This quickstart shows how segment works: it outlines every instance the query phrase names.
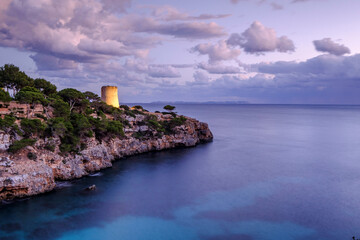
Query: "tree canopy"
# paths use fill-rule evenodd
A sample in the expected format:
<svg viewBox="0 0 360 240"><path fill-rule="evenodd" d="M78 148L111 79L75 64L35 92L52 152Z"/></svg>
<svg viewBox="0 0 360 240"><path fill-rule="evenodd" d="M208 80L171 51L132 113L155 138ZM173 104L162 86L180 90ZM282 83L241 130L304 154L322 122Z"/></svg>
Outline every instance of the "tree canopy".
<svg viewBox="0 0 360 240"><path fill-rule="evenodd" d="M36 88L46 95L48 95L53 94L57 92L57 88L56 86L52 84L48 81L44 79L43 79L38 78L34 80L34 87Z"/></svg>
<svg viewBox="0 0 360 240"><path fill-rule="evenodd" d="M22 88L15 96L15 99L21 103L36 104L36 103L43 104L43 105L47 104L47 101L42 93L37 89L36 88L27 86L27 87Z"/></svg>
<svg viewBox="0 0 360 240"><path fill-rule="evenodd" d="M2 67L0 67L0 86L1 88L10 89L14 92L12 93L15 94L22 88L28 86L33 86L34 84L34 80L28 76L17 67L12 64L6 64Z"/></svg>
<svg viewBox="0 0 360 240"><path fill-rule="evenodd" d="M81 104L86 103L86 102L82 100L86 100L87 102L86 96L81 92L75 89L71 88L66 88L68 89L64 89L57 93L64 99L64 101L68 102L70 109L71 112L75 105L76 106L83 105Z"/></svg>
<svg viewBox="0 0 360 240"><path fill-rule="evenodd" d="M173 111L176 107L171 105L167 105L163 107L165 108L164 109L169 111Z"/></svg>

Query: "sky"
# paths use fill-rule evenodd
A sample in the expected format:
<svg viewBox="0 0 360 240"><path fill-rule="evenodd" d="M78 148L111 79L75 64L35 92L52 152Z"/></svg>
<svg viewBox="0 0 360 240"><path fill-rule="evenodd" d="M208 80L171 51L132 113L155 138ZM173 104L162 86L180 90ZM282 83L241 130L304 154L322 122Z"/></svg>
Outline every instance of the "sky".
<svg viewBox="0 0 360 240"><path fill-rule="evenodd" d="M119 102L188 101L202 102L209 101L245 101L250 103L303 104L360 104L360 33L357 25L360 21L360 0L183 0L179 1L149 0L0 0L0 65L11 63L19 67L33 78L44 78L57 85L59 89L74 88L84 91L92 91L99 94L101 86L108 85L119 86Z"/></svg>

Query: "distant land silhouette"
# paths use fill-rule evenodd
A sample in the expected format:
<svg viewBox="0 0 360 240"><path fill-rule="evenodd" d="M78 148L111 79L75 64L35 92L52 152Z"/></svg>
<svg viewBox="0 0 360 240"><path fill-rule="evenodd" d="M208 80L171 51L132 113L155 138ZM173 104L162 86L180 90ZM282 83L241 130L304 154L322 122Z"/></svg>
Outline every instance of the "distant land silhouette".
<svg viewBox="0 0 360 240"><path fill-rule="evenodd" d="M251 104L250 102L244 101L211 101L201 102L183 101L154 101L156 102L151 102L146 104L207 104L205 105L214 104L220 105L223 104ZM126 103L129 104L131 103ZM132 104L134 104L133 102Z"/></svg>

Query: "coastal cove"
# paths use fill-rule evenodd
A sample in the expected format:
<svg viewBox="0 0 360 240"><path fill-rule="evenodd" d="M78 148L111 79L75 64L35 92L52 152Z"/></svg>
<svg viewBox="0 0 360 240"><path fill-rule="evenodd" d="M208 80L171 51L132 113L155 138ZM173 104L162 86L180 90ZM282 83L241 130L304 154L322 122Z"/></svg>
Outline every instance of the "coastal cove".
<svg viewBox="0 0 360 240"><path fill-rule="evenodd" d="M360 234L358 228L360 221L357 217L360 213L357 207L359 176L358 157L360 153L359 145L360 125L357 120L360 116L360 106L264 105L225 105L215 106L193 105L177 105L177 113L207 122L215 137L213 142L195 147L147 153L115 161L112 168L105 169L97 174L72 181L63 182L61 187L52 192L0 206L0 239L67 239L98 239L102 237L109 239L182 239L254 239L258 240L299 239L349 239ZM155 111L163 106L142 104L148 111ZM88 192L83 189L93 184L98 188L94 191Z"/></svg>

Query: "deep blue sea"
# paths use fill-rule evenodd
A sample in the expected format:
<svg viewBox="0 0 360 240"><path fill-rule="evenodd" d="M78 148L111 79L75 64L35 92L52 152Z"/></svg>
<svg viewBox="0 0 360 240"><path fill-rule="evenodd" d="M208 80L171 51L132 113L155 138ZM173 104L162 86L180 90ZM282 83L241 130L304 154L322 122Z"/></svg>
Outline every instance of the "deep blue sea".
<svg viewBox="0 0 360 240"><path fill-rule="evenodd" d="M212 240L299 240L351 240L353 235L360 238L360 106L265 105L177 105L177 112L209 123L214 136L214 142L191 148L148 153L117 161L111 169L107 169L98 174L62 184L62 187L50 193L0 206L0 240L21 240L25 239L50 240L191 240L199 239ZM161 110L161 106L143 104L150 111ZM93 184L97 185L97 191L87 192L82 189Z"/></svg>

